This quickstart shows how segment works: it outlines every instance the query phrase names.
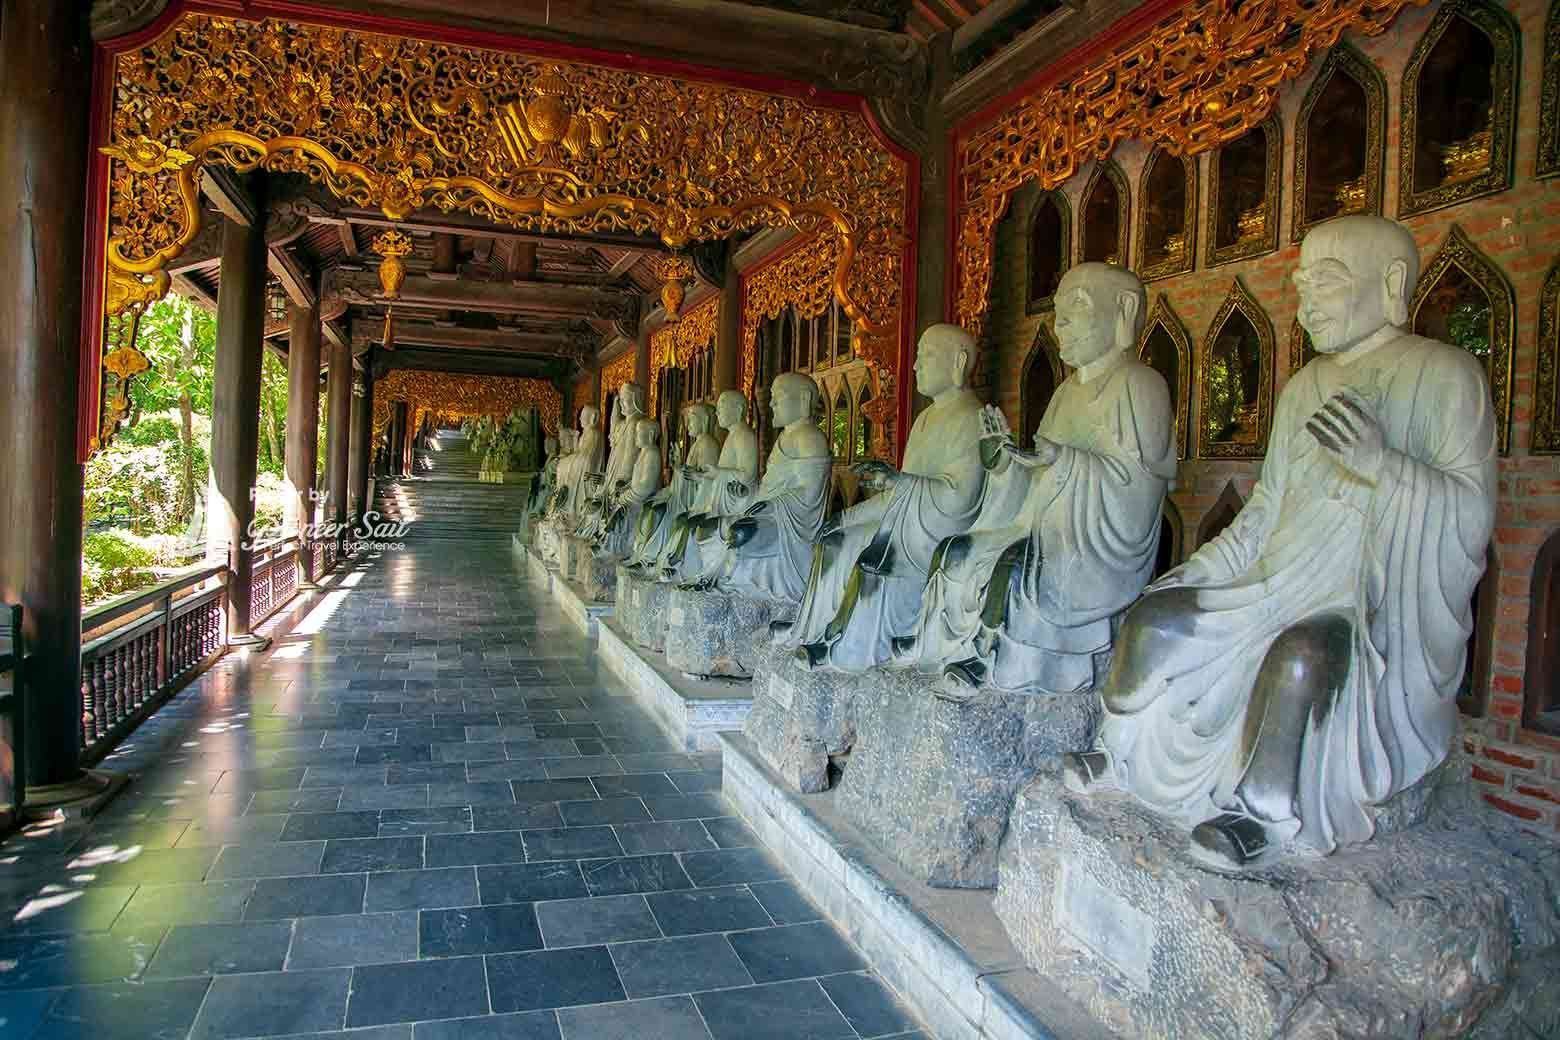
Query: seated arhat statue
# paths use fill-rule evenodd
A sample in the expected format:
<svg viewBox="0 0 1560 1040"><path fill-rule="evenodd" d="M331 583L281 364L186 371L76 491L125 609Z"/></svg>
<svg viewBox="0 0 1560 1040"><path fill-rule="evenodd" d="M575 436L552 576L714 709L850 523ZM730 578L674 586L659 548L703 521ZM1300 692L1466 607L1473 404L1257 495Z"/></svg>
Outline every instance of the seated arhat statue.
<svg viewBox="0 0 1560 1040"><path fill-rule="evenodd" d="M795 608L805 592L812 551L827 514L833 466L829 443L815 420L820 395L814 381L803 373L784 373L771 384L772 421L780 430L753 503L728 527L724 557L708 571L707 583L737 595L774 601Z"/></svg>
<svg viewBox="0 0 1560 1040"><path fill-rule="evenodd" d="M642 388L634 382L624 382L616 395L604 476L601 483L586 499L580 508L580 522L576 532L582 538L593 541L603 535L611 504L620 487L628 483L640 451L637 439L637 424L644 412L644 396Z"/></svg>
<svg viewBox="0 0 1560 1040"><path fill-rule="evenodd" d="M544 439L544 446L547 459L541 471L535 476L528 511L532 515L540 514L548 501L556 484L556 472L559 460L559 449L557 439L547 435Z"/></svg>
<svg viewBox="0 0 1560 1040"><path fill-rule="evenodd" d="M915 421L906 444L901 471L876 459L854 465L864 487L876 494L831 519L813 553L807 589L795 622L772 625L780 644L797 646L797 660L806 667L832 666L845 671L861 671L891 659L891 639L913 632L932 557L942 540L966 530L975 519L981 499L984 474L980 451L982 404L966 383L976 353L973 339L957 325L934 325L921 334L915 366L916 390L934 401Z"/></svg>
<svg viewBox="0 0 1560 1040"><path fill-rule="evenodd" d="M1305 235L1294 280L1300 296L1299 319L1320 355L1289 380L1279 398L1267 455L1251 498L1230 526L1157 583L1127 614L1102 696L1106 712L1095 751L1068 757L1063 776L1074 791L1116 786L1191 828L1192 852L1220 870L1253 866L1291 849L1321 854L1373 837L1381 804L1415 786L1446 758L1458 728L1457 694L1471 622L1470 599L1482 572L1494 516L1495 440L1490 392L1480 362L1462 350L1405 331L1420 261L1409 231L1382 217L1349 216L1318 225Z"/></svg>
<svg viewBox="0 0 1560 1040"><path fill-rule="evenodd" d="M594 406L586 405L579 410L579 430L575 437L573 451L559 464L558 483L561 488L567 488L567 495L563 497L560 508L560 515L570 521L576 519L584 504L583 499L587 490L600 476L603 457L602 437L598 425L598 411Z"/></svg>
<svg viewBox="0 0 1560 1040"><path fill-rule="evenodd" d="M915 634L895 640L896 659L926 671L945 671L948 692L975 687L1054 693L1079 692L1095 685L1095 664L1110 649L1114 625L1148 582L1156 553L1163 499L1176 465L1169 394L1164 378L1137 358L1135 348L1144 319L1145 291L1134 273L1102 263L1084 263L1066 272L1056 292L1055 329L1063 361L1073 370L1048 403L1030 452L1015 446L1001 412L988 405L982 420L988 472L982 509L971 530L944 541L935 555Z"/></svg>
<svg viewBox="0 0 1560 1040"><path fill-rule="evenodd" d="M659 425L653 420L641 418L633 420L638 451L628 479L613 495L604 533L597 547L609 556L620 557L626 554L638 524L640 511L661 487L661 459L659 443Z"/></svg>
<svg viewBox="0 0 1560 1040"><path fill-rule="evenodd" d="M716 404L717 421L726 434L716 465L699 471L690 471L697 485L693 505L673 527L659 561L661 580L677 582L697 580L723 555L722 524L739 516L751 501L757 482L759 456L756 431L747 423L747 400L739 390L725 390L718 396Z"/></svg>
<svg viewBox="0 0 1560 1040"><path fill-rule="evenodd" d="M712 432L715 418L714 410L709 404L693 403L683 409L684 429L691 441L685 459L671 458L672 482L655 496L641 512L634 545L626 563L636 570L654 565L677 523L692 506L699 484L694 475L717 464L721 445Z"/></svg>

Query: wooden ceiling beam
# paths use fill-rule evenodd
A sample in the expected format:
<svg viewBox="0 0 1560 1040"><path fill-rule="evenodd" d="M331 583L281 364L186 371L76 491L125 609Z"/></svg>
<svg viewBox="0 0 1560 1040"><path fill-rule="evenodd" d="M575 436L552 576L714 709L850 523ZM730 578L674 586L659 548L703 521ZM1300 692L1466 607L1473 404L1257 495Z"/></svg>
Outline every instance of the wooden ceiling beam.
<svg viewBox="0 0 1560 1040"><path fill-rule="evenodd" d="M334 216L311 216L311 220L322 223L336 223L345 219L353 224L376 229L396 228L406 232L424 232L432 234L476 235L492 237L497 240L555 244L566 240L588 245L598 244L643 253L663 252L664 248L659 242L646 236L601 234L548 235L507 229L477 217L431 210L417 211L401 221L390 221L379 210L343 209Z"/></svg>
<svg viewBox="0 0 1560 1040"><path fill-rule="evenodd" d="M564 283L521 282L512 284L463 280L441 281L422 275L408 275L400 293L400 300L409 305L456 311L476 311L494 314L531 314L544 316L620 318L637 310L637 296L598 287ZM347 303L376 306L383 303L376 272L335 269L329 273L325 295L339 294Z"/></svg>

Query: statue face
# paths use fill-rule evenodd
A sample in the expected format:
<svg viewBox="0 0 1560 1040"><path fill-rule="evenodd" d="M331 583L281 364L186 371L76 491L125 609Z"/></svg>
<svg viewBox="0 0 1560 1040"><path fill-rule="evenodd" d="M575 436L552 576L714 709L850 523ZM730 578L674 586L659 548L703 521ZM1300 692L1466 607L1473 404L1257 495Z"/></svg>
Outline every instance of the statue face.
<svg viewBox="0 0 1560 1040"><path fill-rule="evenodd" d="M637 444L642 448L652 447L656 444L658 431L655 423L643 422L638 425L636 436Z"/></svg>
<svg viewBox="0 0 1560 1040"><path fill-rule="evenodd" d="M1308 233L1302 243L1299 266L1292 277L1299 294L1298 319L1318 352L1330 354L1346 351L1390 322L1387 307L1393 302L1402 307L1402 272L1374 270L1362 242L1351 242L1349 234L1324 224Z"/></svg>
<svg viewBox="0 0 1560 1040"><path fill-rule="evenodd" d="M598 414L597 409L591 406L584 406L580 412L580 425L582 430L590 430L596 427Z"/></svg>
<svg viewBox="0 0 1560 1040"><path fill-rule="evenodd" d="M1056 294L1054 329L1057 337L1061 358L1070 368L1080 368L1108 355L1115 348L1115 328L1119 315L1106 292L1090 289L1082 279L1070 279L1064 276Z"/></svg>
<svg viewBox="0 0 1560 1040"><path fill-rule="evenodd" d="M741 423L745 414L745 400L739 395L727 395L723 394L717 401L716 407L718 420L722 427L729 429Z"/></svg>
<svg viewBox="0 0 1560 1040"><path fill-rule="evenodd" d="M771 402L773 421L778 426L785 427L809 417L812 410L812 395L804 384L789 380L776 382L771 388L772 398Z"/></svg>
<svg viewBox="0 0 1560 1040"><path fill-rule="evenodd" d="M945 343L929 339L923 335L914 366L916 389L918 393L933 398L957 385L958 375L957 367L958 353L956 349Z"/></svg>

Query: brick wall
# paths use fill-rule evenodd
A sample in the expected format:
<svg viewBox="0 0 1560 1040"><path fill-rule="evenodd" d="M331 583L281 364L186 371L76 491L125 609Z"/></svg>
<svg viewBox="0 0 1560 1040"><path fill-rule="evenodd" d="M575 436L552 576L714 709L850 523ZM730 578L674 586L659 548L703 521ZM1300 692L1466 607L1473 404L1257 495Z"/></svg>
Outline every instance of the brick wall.
<svg viewBox="0 0 1560 1040"><path fill-rule="evenodd" d="M1481 611L1483 649L1471 663L1475 694L1486 701L1484 717L1467 719L1466 744L1479 766L1474 776L1488 802L1553 836L1560 835L1560 740L1524 729L1522 719L1530 586L1537 551L1560 527L1560 458L1530 454L1539 301L1546 273L1560 252L1560 180L1534 180L1546 5L1535 0L1519 0L1508 7L1521 26L1521 41L1514 187L1508 191L1406 219L1427 265L1454 223L1503 271L1516 293L1510 452L1502 457L1493 571L1485 587L1495 591L1490 608ZM1295 117L1315 74L1314 70L1285 91L1279 106L1284 139L1281 167L1279 250L1266 255L1209 269L1204 263L1210 157L1199 157L1195 270L1148 284L1150 304L1164 293L1185 325L1193 348L1192 423L1197 428L1197 389L1209 327L1237 275L1263 307L1274 329L1276 394L1291 374L1290 335L1298 298L1289 280L1299 249L1290 243ZM1039 327L1052 323L1051 313L1025 314L1027 226L1039 192L1032 186L1015 193L1008 216L998 228L991 318L976 381L1018 426L1022 372ZM1398 196L1398 133L1403 73L1412 51L1440 5L1436 2L1423 9L1409 9L1380 37L1349 41L1381 70L1387 84L1383 209L1395 216ZM1170 501L1181 525L1180 557L1196 547L1198 528L1228 484L1244 499L1257 478L1260 461L1184 460ZM1142 169L1150 151L1140 143L1126 142L1114 154L1131 187L1133 235L1129 262L1135 267L1140 249L1135 228ZM1079 253L1081 196L1092 171L1087 168L1062 187L1072 214L1071 252Z"/></svg>

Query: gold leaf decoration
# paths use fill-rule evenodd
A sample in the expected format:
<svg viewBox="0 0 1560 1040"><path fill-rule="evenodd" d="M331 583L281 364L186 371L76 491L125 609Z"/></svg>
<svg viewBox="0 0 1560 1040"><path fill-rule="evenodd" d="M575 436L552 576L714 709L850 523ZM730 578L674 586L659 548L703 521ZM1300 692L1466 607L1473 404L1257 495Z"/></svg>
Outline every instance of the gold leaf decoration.
<svg viewBox="0 0 1560 1040"><path fill-rule="evenodd" d="M838 237L819 236L810 239L745 276L742 285L741 346L742 392L752 401L755 393L758 330L762 321L778 317L787 306L794 307L799 318L808 320L823 314L833 301L832 275L838 264Z"/></svg>
<svg viewBox="0 0 1560 1040"><path fill-rule="evenodd" d="M423 415L430 413L439 419L451 421L488 416L501 421L518 408L536 407L545 432L555 435L560 423L561 394L550 381L531 378L471 375L403 369L394 369L374 383L374 431L376 436L389 424L395 402L406 401L410 406L414 426L420 424Z"/></svg>
<svg viewBox="0 0 1560 1040"><path fill-rule="evenodd" d="M720 296L714 293L684 314L678 322L664 326L652 333L650 345L649 402L648 415L657 416L660 372L666 368L684 368L697 352L713 346L717 330Z"/></svg>
<svg viewBox="0 0 1560 1040"><path fill-rule="evenodd" d="M615 392L623 383L632 381L635 374L637 350L629 350L607 362L601 370L600 397L596 404L604 411L607 396ZM576 398L581 403L589 399L590 391L588 385L583 394Z"/></svg>

